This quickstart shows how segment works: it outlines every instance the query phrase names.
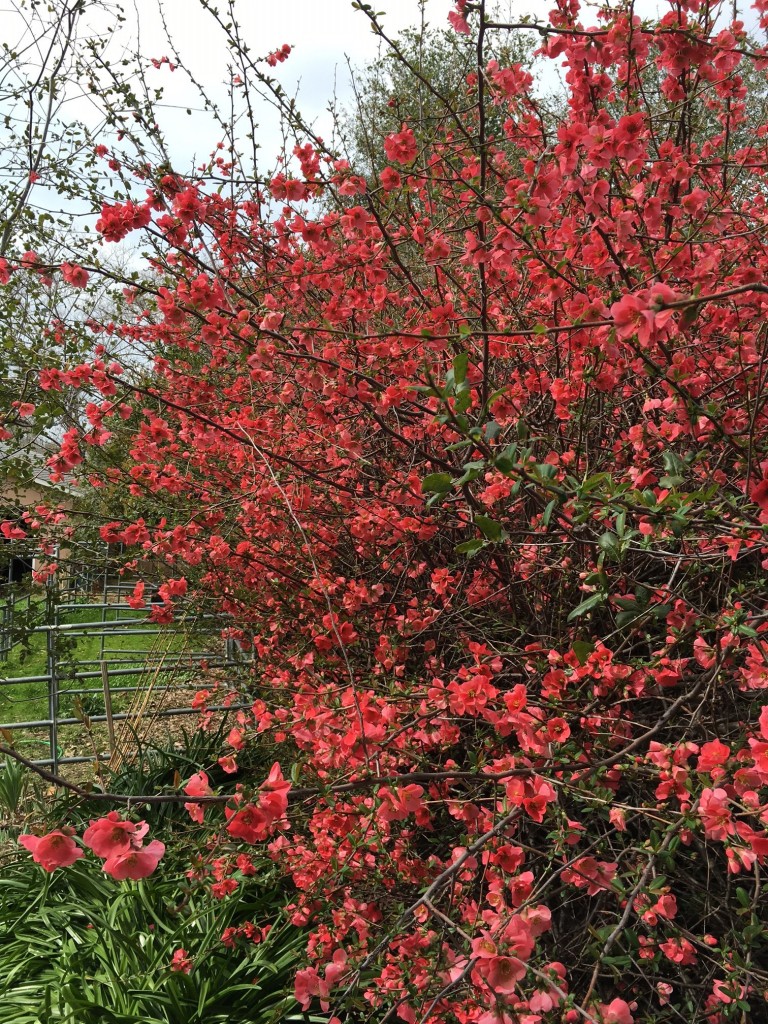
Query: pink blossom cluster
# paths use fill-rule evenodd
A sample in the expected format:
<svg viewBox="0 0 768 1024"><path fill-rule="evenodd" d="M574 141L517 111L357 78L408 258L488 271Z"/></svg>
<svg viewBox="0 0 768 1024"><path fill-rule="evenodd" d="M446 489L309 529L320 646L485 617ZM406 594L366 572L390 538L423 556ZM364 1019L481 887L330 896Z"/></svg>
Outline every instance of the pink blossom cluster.
<svg viewBox="0 0 768 1024"><path fill-rule="evenodd" d="M144 839L149 827L145 821L135 823L122 819L118 812L112 811L105 817L91 821L82 838L82 843L104 861L103 871L118 880L137 880L145 878L153 873L165 852L165 844L155 839L144 845ZM31 834L22 834L18 842L32 853L33 860L50 873L60 867L67 867L84 856L84 852L75 842L73 828L62 828L41 837Z"/></svg>

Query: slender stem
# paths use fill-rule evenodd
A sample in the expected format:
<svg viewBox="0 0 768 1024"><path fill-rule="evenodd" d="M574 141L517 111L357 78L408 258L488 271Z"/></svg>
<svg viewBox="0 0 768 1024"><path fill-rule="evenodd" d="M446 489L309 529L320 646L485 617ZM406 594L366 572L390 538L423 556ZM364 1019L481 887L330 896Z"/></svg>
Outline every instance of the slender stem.
<svg viewBox="0 0 768 1024"><path fill-rule="evenodd" d="M480 173L479 190L481 202L485 203L487 182L487 152L485 110L485 78L484 39L486 26L485 11L485 0L480 0L479 9L479 24L477 42L477 94L478 116L478 145L480 164ZM488 286L483 259L478 265L480 288L480 316L483 335L481 399L480 413L485 417L489 392L490 352L490 339L488 331ZM484 217L479 217L477 228L481 251L484 255L486 240L486 223ZM481 205L480 212L485 213L485 207Z"/></svg>

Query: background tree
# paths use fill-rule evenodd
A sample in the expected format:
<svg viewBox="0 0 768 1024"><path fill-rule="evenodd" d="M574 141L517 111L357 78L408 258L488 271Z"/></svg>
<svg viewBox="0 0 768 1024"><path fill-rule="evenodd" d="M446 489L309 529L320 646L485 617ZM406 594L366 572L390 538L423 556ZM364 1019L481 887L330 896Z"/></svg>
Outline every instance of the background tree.
<svg viewBox="0 0 768 1024"><path fill-rule="evenodd" d="M122 319L122 284L131 277L127 259L114 253L105 262L86 220L100 206L112 173L100 156L107 120L97 104L86 101L86 56L104 55L123 19L121 6L99 0L70 0L53 6L22 0L5 11L6 34L0 59L0 100L3 110L0 167L0 276L4 286L0 294L0 399L4 473L22 482L39 473L63 431L79 422L84 408L74 394L40 389L40 370L79 360L89 351L88 320ZM89 120L70 114L73 107L82 115L87 110Z"/></svg>
<svg viewBox="0 0 768 1024"><path fill-rule="evenodd" d="M477 69L476 41L469 35L460 35L446 28L429 24L425 19L430 9L426 5L422 11L422 24L417 28L406 29L391 40L382 40L383 52L376 60L361 68L352 68L355 102L341 117L341 135L350 163L368 177L376 177L388 166L384 149L384 139L398 132L404 122L414 129L419 148L428 150L458 113L473 107L474 99L473 79ZM502 67L517 63L531 71L535 62L530 38L518 34L491 38L486 59L495 59ZM492 111L491 133L501 138L501 111Z"/></svg>

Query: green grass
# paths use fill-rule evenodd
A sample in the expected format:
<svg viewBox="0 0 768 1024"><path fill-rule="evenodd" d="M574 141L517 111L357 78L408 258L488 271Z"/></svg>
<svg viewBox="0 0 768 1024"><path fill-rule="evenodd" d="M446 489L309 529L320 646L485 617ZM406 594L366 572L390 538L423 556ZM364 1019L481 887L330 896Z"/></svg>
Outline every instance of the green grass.
<svg viewBox="0 0 768 1024"><path fill-rule="evenodd" d="M185 633L172 627L160 632L123 636L116 632L103 637L95 634L95 633L68 635L64 630L56 637L56 652L60 684L60 710L69 717L76 711L69 689L91 688L98 692L81 696L82 708L89 714L104 714L100 675L87 680L74 681L73 674L78 670L100 672L100 661L104 660L115 669L137 669L135 675L114 678L112 686L134 685L139 681L140 673L150 655L155 659L165 651L172 655L182 652L188 644ZM4 684L2 680L45 675L47 671L47 638L45 633L28 633L23 643L18 643L0 665L0 722L19 722L46 718L48 714L48 686L46 681ZM111 608L104 610L84 607L63 609L58 620L66 625L99 621L103 613L106 622L124 621L128 629L135 620L145 617L145 612ZM31 609L29 625L43 624L45 607L39 602ZM129 696L116 692L112 706L118 711L125 706Z"/></svg>

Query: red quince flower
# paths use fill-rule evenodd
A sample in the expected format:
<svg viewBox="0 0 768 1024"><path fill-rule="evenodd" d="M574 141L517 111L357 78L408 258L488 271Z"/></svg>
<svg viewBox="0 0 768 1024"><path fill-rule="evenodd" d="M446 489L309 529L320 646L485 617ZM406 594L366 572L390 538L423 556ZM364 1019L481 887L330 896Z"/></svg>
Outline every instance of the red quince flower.
<svg viewBox="0 0 768 1024"><path fill-rule="evenodd" d="M138 849L132 849L126 853L118 853L108 858L103 865L103 870L117 880L139 880L147 877L153 873L165 852L165 845L158 840L154 840L145 847Z"/></svg>
<svg viewBox="0 0 768 1024"><path fill-rule="evenodd" d="M67 263L62 263L61 268L62 276L67 283L77 288L83 288L87 285L89 278L88 272L80 266Z"/></svg>
<svg viewBox="0 0 768 1024"><path fill-rule="evenodd" d="M238 728L234 727L230 730L227 741L235 750L239 751L243 749L245 745L242 732Z"/></svg>
<svg viewBox="0 0 768 1024"><path fill-rule="evenodd" d="M706 788L702 792L699 804L699 815L704 825L706 837L723 841L730 835L734 835L734 828L728 804L729 800L727 792L721 788L710 789Z"/></svg>
<svg viewBox="0 0 768 1024"><path fill-rule="evenodd" d="M77 846L68 830L56 830L42 837L29 834L19 836L18 842L32 853L33 860L49 872L53 872L56 868L69 866L79 859L84 856L84 851Z"/></svg>
<svg viewBox="0 0 768 1024"><path fill-rule="evenodd" d="M207 774L200 770L191 777L184 788L184 792L188 795L193 797L208 796L212 794L212 792Z"/></svg>
<svg viewBox="0 0 768 1024"><path fill-rule="evenodd" d="M763 512L768 511L768 477L765 477L752 487L750 494L750 498L754 503L758 505Z"/></svg>
<svg viewBox="0 0 768 1024"><path fill-rule="evenodd" d="M392 161L403 164L410 164L417 156L417 147L414 132L403 123L401 132L386 137L384 141L384 148L387 158Z"/></svg>
<svg viewBox="0 0 768 1024"><path fill-rule="evenodd" d="M481 972L490 987L496 992L510 994L515 991L516 983L526 975L526 966L522 961L514 957L496 956L487 960Z"/></svg>
<svg viewBox="0 0 768 1024"><path fill-rule="evenodd" d="M9 540L19 540L27 537L27 533L21 528L17 526L11 521L3 521L0 525L0 533Z"/></svg>
<svg viewBox="0 0 768 1024"><path fill-rule="evenodd" d="M104 858L109 858L141 847L143 838L148 831L148 826L145 821L138 824L123 820L116 811L112 811L106 817L96 820L92 820L90 825L83 835L83 843L98 856Z"/></svg>
<svg viewBox="0 0 768 1024"><path fill-rule="evenodd" d="M274 794L281 799L285 801L285 808L287 808L287 795L292 787L292 783L284 778L279 762L275 762L272 766L268 777L260 788L262 792Z"/></svg>
<svg viewBox="0 0 768 1024"><path fill-rule="evenodd" d="M270 824L273 819L258 806L250 804L237 811L225 807L225 815L228 819L227 831L232 836L253 844L259 843L268 837Z"/></svg>
<svg viewBox="0 0 768 1024"><path fill-rule="evenodd" d="M208 776L205 772L201 771L194 774L189 780L184 788L184 792L188 795L193 797L210 796L213 792L209 784ZM204 811L203 804L190 802L183 805L194 822L203 823Z"/></svg>
<svg viewBox="0 0 768 1024"><path fill-rule="evenodd" d="M402 183L399 173L392 168L388 167L380 173L380 182L385 191L391 191L399 187Z"/></svg>
<svg viewBox="0 0 768 1024"><path fill-rule="evenodd" d="M457 0L456 5L456 9L449 12L448 17L449 22L456 31L461 34L470 34L470 29L465 17L465 12L467 0Z"/></svg>
<svg viewBox="0 0 768 1024"><path fill-rule="evenodd" d="M189 956L188 952L184 948L179 948L174 952L171 960L170 969L175 972L179 972L189 974L192 969L193 963Z"/></svg>
<svg viewBox="0 0 768 1024"><path fill-rule="evenodd" d="M605 1024L633 1024L634 1019L629 1006L625 1000L617 998L606 1004L600 1004L601 1021Z"/></svg>

